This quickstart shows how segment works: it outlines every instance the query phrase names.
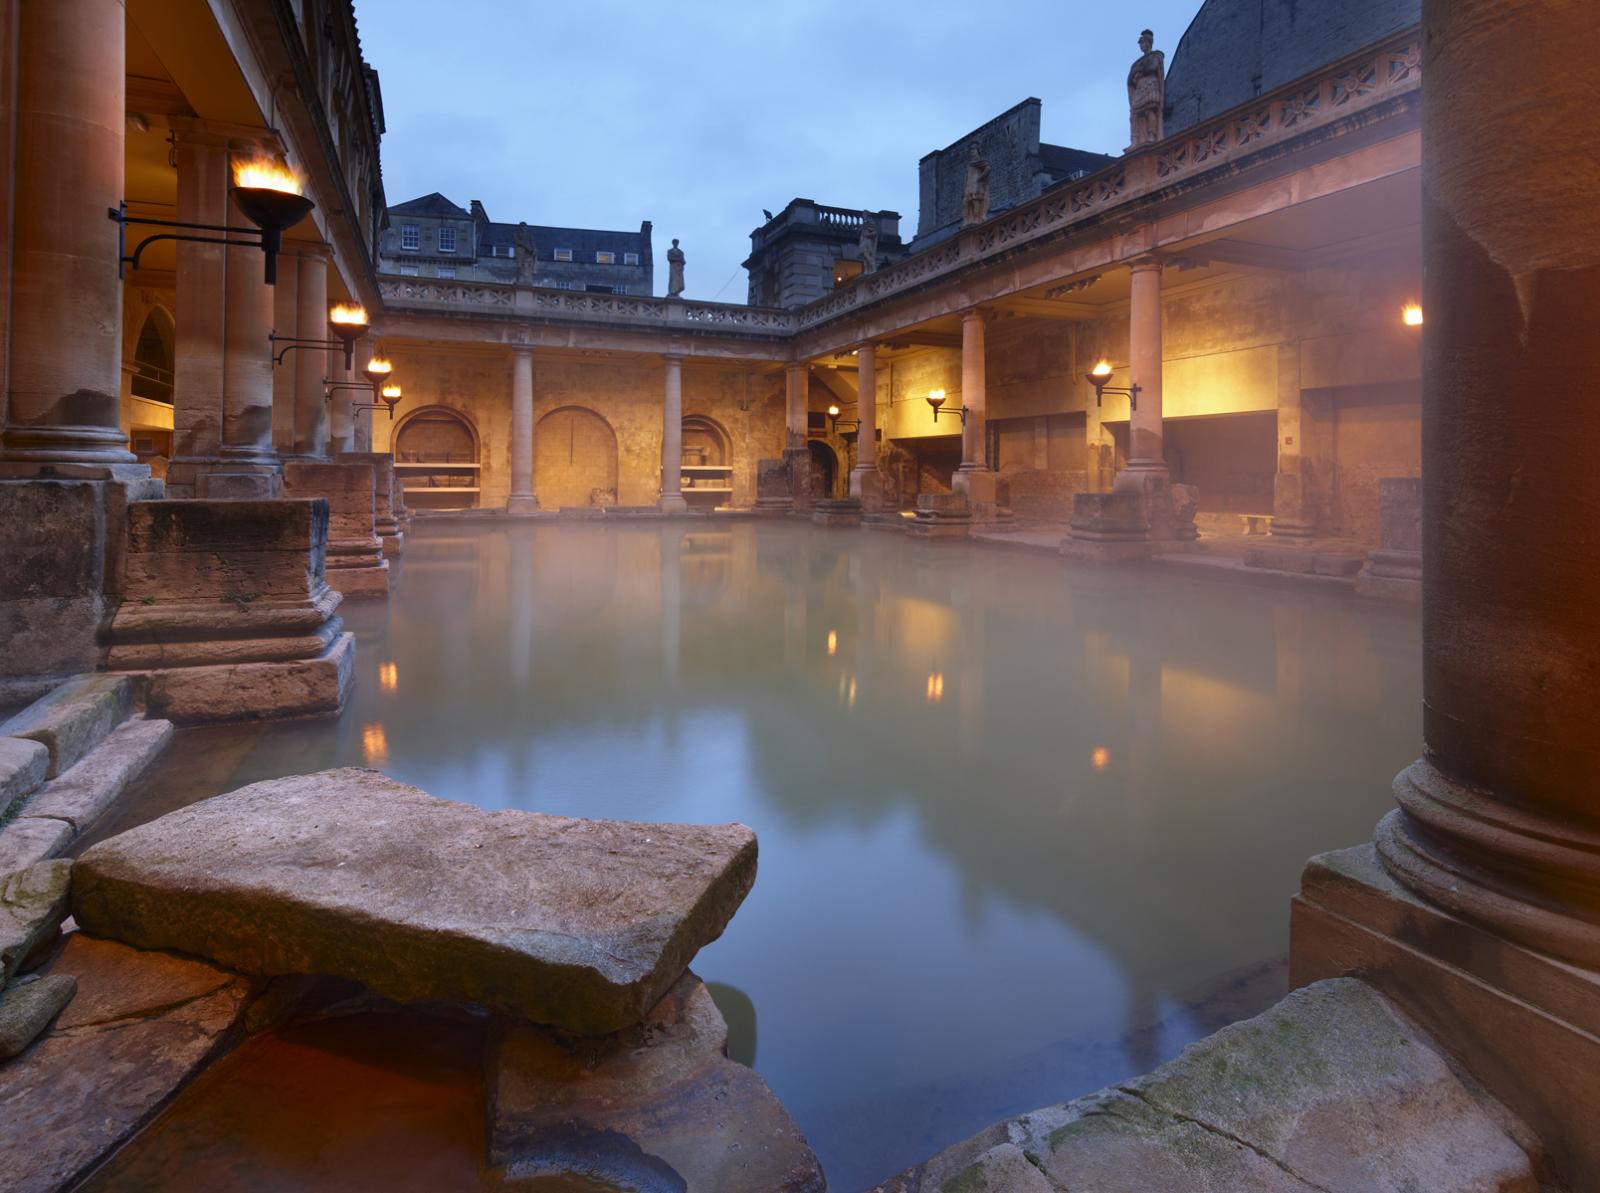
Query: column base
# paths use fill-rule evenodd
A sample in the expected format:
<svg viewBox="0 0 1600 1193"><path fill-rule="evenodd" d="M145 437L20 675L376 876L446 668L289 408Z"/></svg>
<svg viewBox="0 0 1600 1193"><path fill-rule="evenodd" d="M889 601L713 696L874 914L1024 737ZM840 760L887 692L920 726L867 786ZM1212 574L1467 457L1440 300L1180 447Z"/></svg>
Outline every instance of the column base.
<svg viewBox="0 0 1600 1193"><path fill-rule="evenodd" d="M674 514L686 512L688 507L686 501L681 494L662 494L656 507L664 514Z"/></svg>
<svg viewBox="0 0 1600 1193"><path fill-rule="evenodd" d="M282 470L280 465L248 464L220 459L178 458L169 464L167 493L174 498L213 500L264 500L278 498L282 492Z"/></svg>
<svg viewBox="0 0 1600 1193"><path fill-rule="evenodd" d="M1161 550L1199 538L1194 522L1198 504L1198 489L1192 485L1172 484L1164 465L1125 469L1117 474L1110 493L1075 493L1070 535L1063 543L1064 554L1069 543L1102 544L1147 544ZM1130 547L1125 550L1077 552L1083 558L1130 558L1140 554Z"/></svg>
<svg viewBox="0 0 1600 1193"><path fill-rule="evenodd" d="M507 498L506 513L515 516L535 514L540 511L537 497L533 495L518 495L514 494Z"/></svg>
<svg viewBox="0 0 1600 1193"><path fill-rule="evenodd" d="M1379 549L1369 553L1367 562L1356 580L1356 592L1361 596L1419 605L1422 599L1422 557L1420 552Z"/></svg>
<svg viewBox="0 0 1600 1193"><path fill-rule="evenodd" d="M814 523L827 526L857 526L861 524L863 507L862 502L854 497L843 499L827 499L819 501L814 505L811 516Z"/></svg>
<svg viewBox="0 0 1600 1193"><path fill-rule="evenodd" d="M383 555L381 542L375 534L366 539L352 540L331 540L327 547L325 577L330 586L348 598L368 598L385 597L389 594L391 573L389 562Z"/></svg>
<svg viewBox="0 0 1600 1193"><path fill-rule="evenodd" d="M1600 1100L1600 974L1525 948L1418 898L1388 874L1371 844L1315 856L1303 872L1301 890L1291 903L1290 981L1293 988L1345 974L1361 977L1399 1004L1495 1097L1526 1122L1544 1144L1559 1168L1556 1184L1583 1193L1600 1190L1600 1133L1594 1132L1594 1107Z"/></svg>
<svg viewBox="0 0 1600 1193"><path fill-rule="evenodd" d="M972 522L967 496L962 491L954 491L948 494L919 494L914 519L905 523L906 533L911 537L927 541L955 541L968 539Z"/></svg>
<svg viewBox="0 0 1600 1193"><path fill-rule="evenodd" d="M877 468L858 468L851 471L849 483L850 496L858 500L864 513L872 514L881 512L883 508L883 477Z"/></svg>
<svg viewBox="0 0 1600 1193"><path fill-rule="evenodd" d="M988 522L996 520L998 512L996 475L986 467L962 465L955 472L952 483L953 490L964 494L967 500L970 520L974 522Z"/></svg>

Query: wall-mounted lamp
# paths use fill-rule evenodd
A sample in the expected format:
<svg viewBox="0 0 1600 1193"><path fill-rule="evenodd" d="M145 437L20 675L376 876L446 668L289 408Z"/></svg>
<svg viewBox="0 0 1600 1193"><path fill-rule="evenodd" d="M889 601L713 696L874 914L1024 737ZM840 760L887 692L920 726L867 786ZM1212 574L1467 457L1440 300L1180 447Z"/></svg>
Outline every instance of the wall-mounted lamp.
<svg viewBox="0 0 1600 1193"><path fill-rule="evenodd" d="M1424 325L1424 314L1423 307L1418 303L1413 302L1405 304L1402 308L1401 317L1403 325L1409 328L1417 328Z"/></svg>
<svg viewBox="0 0 1600 1193"><path fill-rule="evenodd" d="M313 201L304 195L301 180L293 171L271 159L261 158L235 164L230 193L241 212L256 225L255 229L128 216L125 201L107 212L110 219L118 224L119 280L128 266L137 270L143 251L153 243L166 240L262 248L265 256L265 284L275 285L283 232L301 221L314 207ZM137 245L130 256L127 251L127 228L131 225L179 229L191 232L217 232L226 236L203 236L164 232L148 236ZM255 239L237 239L254 235Z"/></svg>
<svg viewBox="0 0 1600 1193"><path fill-rule="evenodd" d="M269 333L269 343L274 347L280 343L288 345L273 355L273 365L281 364L288 353L298 348L343 348L344 368L352 368L355 342L366 335L370 328L369 318L364 308L358 304L338 303L329 310L328 322L334 333L334 338L325 339L279 336L275 332Z"/></svg>
<svg viewBox="0 0 1600 1193"><path fill-rule="evenodd" d="M837 403L831 403L826 410L831 423L834 434L850 443L859 434L860 420L844 420L847 426L844 431L840 431L841 409Z"/></svg>
<svg viewBox="0 0 1600 1193"><path fill-rule="evenodd" d="M393 369L392 363L388 358L374 355L363 368L363 373L375 389L392 376Z"/></svg>
<svg viewBox="0 0 1600 1193"><path fill-rule="evenodd" d="M352 411L367 409L376 410L385 409L392 421L395 408L403 396L402 387L391 382L382 386L379 390L379 402L361 403L352 402L351 407Z"/></svg>
<svg viewBox="0 0 1600 1193"><path fill-rule="evenodd" d="M1106 392L1127 396L1130 403L1130 412L1137 409L1137 396L1141 388L1138 384L1131 384L1127 387L1113 387L1108 384L1113 372L1111 364L1107 361L1102 359L1086 374L1086 378L1095 389L1097 407L1101 405Z"/></svg>
<svg viewBox="0 0 1600 1193"><path fill-rule="evenodd" d="M928 404L932 409L933 421L937 422L946 400L946 392L943 388L930 390L926 400ZM964 427L967 419L968 409L964 405L959 408L960 421Z"/></svg>

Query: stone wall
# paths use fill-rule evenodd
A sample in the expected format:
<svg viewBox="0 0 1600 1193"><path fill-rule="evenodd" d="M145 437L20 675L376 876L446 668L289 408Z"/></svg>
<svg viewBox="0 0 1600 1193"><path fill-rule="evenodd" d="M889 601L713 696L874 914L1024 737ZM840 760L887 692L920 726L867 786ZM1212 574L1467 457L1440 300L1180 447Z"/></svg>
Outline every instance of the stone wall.
<svg viewBox="0 0 1600 1193"><path fill-rule="evenodd" d="M990 212L997 212L1037 196L1042 188L1040 153L1041 101L1030 97L943 149L926 154L919 163L919 218L917 232L919 238L962 220L964 186L971 148L975 145L990 167L989 186Z"/></svg>
<svg viewBox="0 0 1600 1193"><path fill-rule="evenodd" d="M659 496L664 375L660 359L644 356L539 356L534 361L535 489L543 504L544 489L560 494L564 505L600 485L577 484L578 473L609 476L602 460L606 438L590 419L558 411L580 411L601 420L615 439L615 505L652 506ZM480 507L503 508L510 491L511 366L509 353L494 349L468 350L396 345L392 355L406 395L396 410L396 423L422 407L443 406L464 416L479 436L480 466ZM684 362L682 415L708 418L724 431L732 450L732 505L744 507L754 503L757 459L778 457L784 444L782 369L756 370ZM374 450L389 451L393 424L381 416L376 423ZM541 443L541 431L567 435L568 456ZM570 474L543 476L554 463L573 469Z"/></svg>

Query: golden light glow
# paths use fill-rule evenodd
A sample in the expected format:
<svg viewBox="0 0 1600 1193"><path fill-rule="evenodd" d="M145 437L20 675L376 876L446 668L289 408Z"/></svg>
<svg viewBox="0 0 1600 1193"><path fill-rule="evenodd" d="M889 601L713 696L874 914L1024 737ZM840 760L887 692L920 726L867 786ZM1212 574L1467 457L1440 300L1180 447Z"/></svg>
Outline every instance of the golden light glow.
<svg viewBox="0 0 1600 1193"><path fill-rule="evenodd" d="M936 408L942 405L946 398L946 391L942 388L930 390L927 399L928 403Z"/></svg>
<svg viewBox="0 0 1600 1193"><path fill-rule="evenodd" d="M380 689L385 692L392 692L397 690L398 681L397 664L393 662L380 663L379 674Z"/></svg>
<svg viewBox="0 0 1600 1193"><path fill-rule="evenodd" d="M929 703L937 703L941 701L944 693L944 678L941 672L933 672L927 677L926 692L925 700Z"/></svg>
<svg viewBox="0 0 1600 1193"><path fill-rule="evenodd" d="M272 190L295 194L303 194L303 183L300 177L285 165L267 157L257 157L235 163L233 170L234 184L240 187Z"/></svg>
<svg viewBox="0 0 1600 1193"><path fill-rule="evenodd" d="M364 326L368 324L369 319L364 307L358 304L337 303L330 309L328 318L331 323Z"/></svg>
<svg viewBox="0 0 1600 1193"><path fill-rule="evenodd" d="M1422 326L1424 321L1424 314L1422 306L1417 303L1408 303L1402 307L1402 319L1404 324L1409 327L1415 327Z"/></svg>
<svg viewBox="0 0 1600 1193"><path fill-rule="evenodd" d="M397 400L401 398L403 393L402 387L397 384L389 384L382 387L381 392L381 396L386 400Z"/></svg>
<svg viewBox="0 0 1600 1193"><path fill-rule="evenodd" d="M380 765L388 761L388 748L385 730L381 723L369 723L363 727L362 734L363 753L366 763L370 766Z"/></svg>
<svg viewBox="0 0 1600 1193"><path fill-rule="evenodd" d="M1099 378L1109 378L1113 372L1113 368L1109 361L1102 359L1095 364L1091 371L1092 376Z"/></svg>
<svg viewBox="0 0 1600 1193"><path fill-rule="evenodd" d="M836 418L840 415L841 411L840 407L835 403L828 405L827 412L830 418Z"/></svg>
<svg viewBox="0 0 1600 1193"><path fill-rule="evenodd" d="M1102 746L1095 746L1091 754L1091 766L1098 771L1106 770L1110 764L1111 758L1109 748Z"/></svg>
<svg viewBox="0 0 1600 1193"><path fill-rule="evenodd" d="M831 657L837 654L838 641L837 630L828 631L826 647L827 655Z"/></svg>
<svg viewBox="0 0 1600 1193"><path fill-rule="evenodd" d="M393 368L392 362L386 358L374 357L364 366L364 371L370 376L387 376L392 372Z"/></svg>

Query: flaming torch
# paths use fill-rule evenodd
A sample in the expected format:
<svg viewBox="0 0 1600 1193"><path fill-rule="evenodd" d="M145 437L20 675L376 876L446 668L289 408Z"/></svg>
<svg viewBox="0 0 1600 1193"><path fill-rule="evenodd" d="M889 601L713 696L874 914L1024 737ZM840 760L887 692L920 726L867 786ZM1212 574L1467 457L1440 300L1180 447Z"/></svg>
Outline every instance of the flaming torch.
<svg viewBox="0 0 1600 1193"><path fill-rule="evenodd" d="M303 183L296 173L270 158L257 157L234 164L231 193L240 211L261 230L261 243L265 256L265 280L267 285L275 285L277 256L281 248L283 232L296 224L310 212L315 204L303 194Z"/></svg>
<svg viewBox="0 0 1600 1193"><path fill-rule="evenodd" d="M345 369L349 370L353 364L354 343L369 331L369 319L364 307L358 304L338 303L331 308L328 317L330 326L343 348Z"/></svg>

